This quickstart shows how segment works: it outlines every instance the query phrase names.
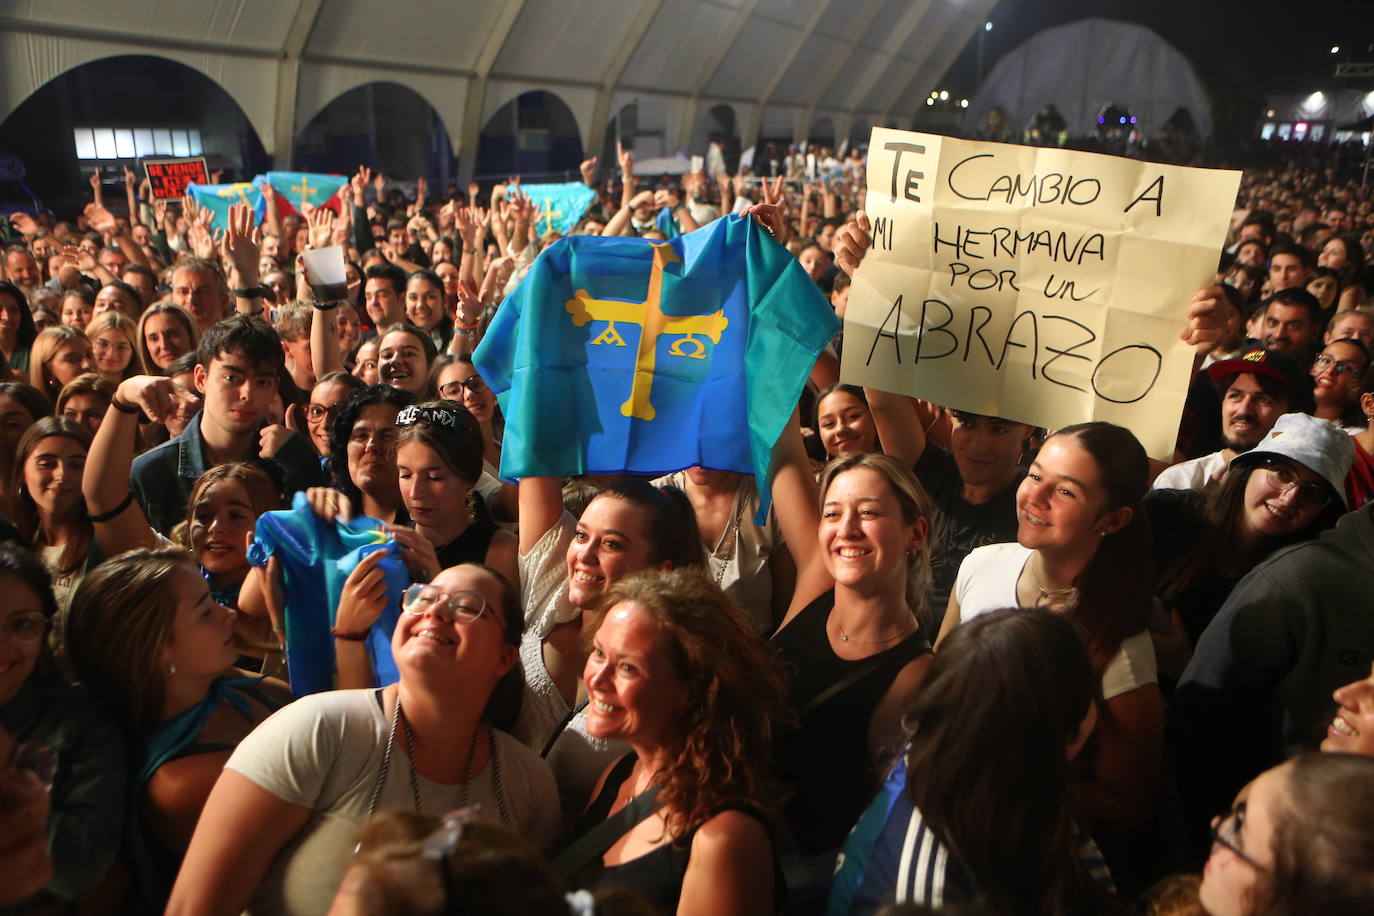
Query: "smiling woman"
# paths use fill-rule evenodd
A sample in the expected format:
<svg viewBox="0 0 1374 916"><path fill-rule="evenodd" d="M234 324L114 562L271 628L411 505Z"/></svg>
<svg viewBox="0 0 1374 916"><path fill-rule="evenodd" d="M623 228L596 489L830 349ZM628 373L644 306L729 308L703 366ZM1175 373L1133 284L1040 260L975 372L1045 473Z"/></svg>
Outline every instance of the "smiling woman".
<svg viewBox="0 0 1374 916"><path fill-rule="evenodd" d="M382 332L378 340L378 376L380 382L408 392L418 399L432 397L428 381L429 368L437 356L437 349L429 336L408 325L402 324L393 324Z"/></svg>
<svg viewBox="0 0 1374 916"><path fill-rule="evenodd" d="M497 707L520 680L515 668L521 626L520 609L510 584L499 574L472 564L446 570L431 583L408 591L391 643L400 681L386 689L333 691L302 698L271 718L237 748L212 791L166 911L172 914L325 913L342 877L357 830L376 809L400 808L433 815L478 802L489 816L539 845L549 842L558 828L557 797L552 775L536 754L490 724L491 719L510 715Z"/></svg>

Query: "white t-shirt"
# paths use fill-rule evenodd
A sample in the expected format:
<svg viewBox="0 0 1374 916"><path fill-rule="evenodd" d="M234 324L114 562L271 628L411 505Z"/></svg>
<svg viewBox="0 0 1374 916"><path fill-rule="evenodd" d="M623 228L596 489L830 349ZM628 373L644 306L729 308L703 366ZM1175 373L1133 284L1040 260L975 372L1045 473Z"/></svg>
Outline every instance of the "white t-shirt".
<svg viewBox="0 0 1374 916"><path fill-rule="evenodd" d="M993 610L1019 606L1015 586L1032 551L1015 542L983 546L971 551L960 567L955 586L954 593L958 601L961 623ZM1144 685L1157 682L1157 671L1153 643L1146 629L1124 640L1119 651L1106 668L1102 677L1103 698L1110 699Z"/></svg>
<svg viewBox="0 0 1374 916"><path fill-rule="evenodd" d="M1152 485L1152 489L1181 489L1202 490L1214 478L1221 476L1229 463L1222 450L1202 457L1178 463L1167 468L1161 472Z"/></svg>
<svg viewBox="0 0 1374 916"><path fill-rule="evenodd" d="M384 715L377 689L329 691L304 697L274 713L238 745L226 765L280 799L312 810L308 824L278 853L246 911L252 914L326 914L342 879L380 773L390 722ZM560 829L558 794L551 772L542 759L507 734L494 730L496 760L509 829L544 847L555 839ZM391 764L376 809L413 809L409 761L400 738L393 745ZM460 806L463 786L438 784L417 773L422 813L439 816ZM471 782L469 801L478 803L494 818L501 816L491 761Z"/></svg>

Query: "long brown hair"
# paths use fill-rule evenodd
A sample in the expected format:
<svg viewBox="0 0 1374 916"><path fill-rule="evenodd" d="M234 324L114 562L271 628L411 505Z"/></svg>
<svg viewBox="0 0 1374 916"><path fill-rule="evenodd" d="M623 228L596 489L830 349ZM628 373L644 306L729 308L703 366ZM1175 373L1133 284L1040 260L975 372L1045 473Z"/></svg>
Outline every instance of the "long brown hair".
<svg viewBox="0 0 1374 916"><path fill-rule="evenodd" d="M195 511L204 494L213 484L227 480L236 480L243 486L255 515L281 508L281 499L277 488L267 473L258 466L240 461L234 461L214 466L202 474L196 481L188 498L186 517L175 525L171 533L171 540L188 550L193 550L190 531L195 519Z"/></svg>
<svg viewBox="0 0 1374 916"><path fill-rule="evenodd" d="M1105 897L1081 863L1068 748L1074 741L1098 691L1098 678L1075 625L1065 617L1039 608L1008 608L977 616L952 631L932 661L907 715L912 733L907 758L906 792L925 820L955 852L985 898L998 913L1037 914L1104 912Z"/></svg>
<svg viewBox="0 0 1374 916"><path fill-rule="evenodd" d="M24 472L27 460L42 439L49 437L63 437L73 440L89 453L92 437L85 427L63 417L43 417L30 426L20 441L16 451L10 486L13 509L13 522L27 542L38 549L39 534L44 534L38 508L25 486ZM59 563L59 574L70 575L86 563L93 539L94 530L83 500L79 507L72 533L63 549Z"/></svg>
<svg viewBox="0 0 1374 916"><path fill-rule="evenodd" d="M669 836L678 839L698 827L726 805L743 802L767 806L778 798L769 770L776 727L789 721L785 682L779 660L757 639L751 621L700 568L636 571L608 588L602 597L588 633L595 633L611 609L623 601L641 606L656 623L670 659L687 690L686 711L680 722L685 744L662 776L659 798Z"/></svg>
<svg viewBox="0 0 1374 916"><path fill-rule="evenodd" d="M154 374L164 374L166 370L157 366L147 346L145 331L147 323L154 315L165 314L173 316L183 327L187 334L190 354L196 353L199 343L200 335L195 321L187 310L169 300L153 304L145 311L139 320L137 327L137 354L141 364L147 372Z"/></svg>
<svg viewBox="0 0 1374 916"><path fill-rule="evenodd" d="M110 310L93 318L84 331L94 347L95 338L104 331L113 329L122 334L132 348L129 362L121 373L120 381L145 372L138 328L134 321L122 312Z"/></svg>
<svg viewBox="0 0 1374 916"><path fill-rule="evenodd" d="M161 719L167 680L158 654L170 638L177 604L170 588L170 577L179 566L195 571L194 559L182 548L164 548L155 550L137 549L103 562L83 579L72 597L66 629L67 655L77 679L113 706L132 741L148 737Z"/></svg>

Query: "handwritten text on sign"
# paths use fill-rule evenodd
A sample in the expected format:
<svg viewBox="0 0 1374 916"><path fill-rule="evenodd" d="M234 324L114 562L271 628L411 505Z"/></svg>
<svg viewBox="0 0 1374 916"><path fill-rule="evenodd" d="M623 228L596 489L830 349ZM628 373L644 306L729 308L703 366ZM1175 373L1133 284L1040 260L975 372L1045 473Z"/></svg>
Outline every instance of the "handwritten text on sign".
<svg viewBox="0 0 1374 916"><path fill-rule="evenodd" d="M151 185L153 198L158 200L177 199L185 194L187 184L192 183L205 184L210 182L205 157L192 157L175 159L144 159L144 166Z"/></svg>
<svg viewBox="0 0 1374 916"><path fill-rule="evenodd" d="M1241 173L1157 165L1097 154L971 141L878 128L869 142L867 211L873 224L873 245L854 278L846 316L842 376L844 381L912 395L956 409L1055 428L1087 420L1105 420L1131 428L1151 456L1171 458L1193 354L1178 338L1192 293L1212 282Z"/></svg>

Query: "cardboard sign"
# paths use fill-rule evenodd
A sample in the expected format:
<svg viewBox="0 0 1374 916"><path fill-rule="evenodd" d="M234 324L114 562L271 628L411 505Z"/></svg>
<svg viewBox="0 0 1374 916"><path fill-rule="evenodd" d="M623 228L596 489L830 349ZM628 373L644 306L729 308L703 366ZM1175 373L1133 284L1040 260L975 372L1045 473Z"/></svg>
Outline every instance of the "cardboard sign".
<svg viewBox="0 0 1374 916"><path fill-rule="evenodd" d="M157 200L180 199L186 192L186 186L191 183L209 184L209 175L205 158L201 157L143 159L146 174L151 184L153 198Z"/></svg>
<svg viewBox="0 0 1374 916"><path fill-rule="evenodd" d="M1092 153L1018 146L875 128L869 146L866 208L873 225L873 244L854 277L846 314L842 380L919 397L950 408L1052 428L1103 419L1131 429L1151 456L1171 460L1192 364L1193 351L1179 339L1192 293L1212 283L1242 173L1161 165Z"/></svg>

